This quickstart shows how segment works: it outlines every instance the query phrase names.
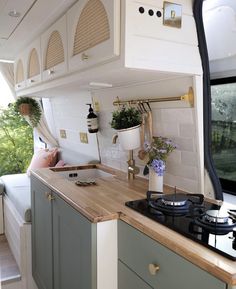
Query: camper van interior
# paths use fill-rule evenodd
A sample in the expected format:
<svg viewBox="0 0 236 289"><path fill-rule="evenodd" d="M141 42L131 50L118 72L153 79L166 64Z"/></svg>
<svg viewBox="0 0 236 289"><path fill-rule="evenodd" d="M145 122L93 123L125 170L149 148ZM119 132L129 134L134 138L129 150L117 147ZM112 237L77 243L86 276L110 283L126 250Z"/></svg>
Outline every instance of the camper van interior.
<svg viewBox="0 0 236 289"><path fill-rule="evenodd" d="M0 289L152 289L236 289L236 39L236 0L49 0L0 0L0 256Z"/></svg>

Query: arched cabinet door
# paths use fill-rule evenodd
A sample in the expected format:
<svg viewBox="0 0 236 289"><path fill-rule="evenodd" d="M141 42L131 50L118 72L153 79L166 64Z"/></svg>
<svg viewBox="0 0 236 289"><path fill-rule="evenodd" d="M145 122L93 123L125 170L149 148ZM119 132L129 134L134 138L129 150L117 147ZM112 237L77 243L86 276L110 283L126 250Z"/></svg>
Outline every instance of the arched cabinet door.
<svg viewBox="0 0 236 289"><path fill-rule="evenodd" d="M35 41L28 47L27 52L28 59L27 64L27 79L26 84L28 87L39 83L41 82L41 61L40 57L41 53L40 48L40 39L38 39Z"/></svg>
<svg viewBox="0 0 236 289"><path fill-rule="evenodd" d="M120 53L120 0L80 0L67 12L68 30L68 47L69 71L85 69L92 66L109 60L119 55Z"/></svg>
<svg viewBox="0 0 236 289"><path fill-rule="evenodd" d="M42 52L42 62L43 70L42 77L44 81L50 79L55 78L64 74L67 72L67 44L66 21L66 16L64 16L55 23L43 34L41 38Z"/></svg>
<svg viewBox="0 0 236 289"><path fill-rule="evenodd" d="M20 57L19 56L15 62L14 66L15 84L15 90L17 91L21 89L25 88L25 81L26 77L25 72L25 58L22 54Z"/></svg>

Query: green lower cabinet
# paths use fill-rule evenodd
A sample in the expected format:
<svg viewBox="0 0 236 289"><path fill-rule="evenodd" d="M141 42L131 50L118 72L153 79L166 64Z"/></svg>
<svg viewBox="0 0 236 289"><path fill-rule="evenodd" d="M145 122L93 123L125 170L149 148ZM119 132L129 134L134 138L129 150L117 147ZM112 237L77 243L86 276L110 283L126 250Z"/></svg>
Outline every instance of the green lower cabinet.
<svg viewBox="0 0 236 289"><path fill-rule="evenodd" d="M96 225L91 223L85 218L59 197L57 196L53 202L53 238L54 272L54 288L57 289L96 289L96 246L95 242L96 238Z"/></svg>
<svg viewBox="0 0 236 289"><path fill-rule="evenodd" d="M118 284L118 289L152 289L149 285L142 280L138 275L133 272L125 265L120 261L118 263L118 277L119 275Z"/></svg>
<svg viewBox="0 0 236 289"><path fill-rule="evenodd" d="M119 284L123 284L118 289L136 289L132 282L133 282L135 274L153 289L174 289L178 288L185 289L226 289L227 285L207 272L198 267L160 244L131 226L119 220L118 227L118 259L124 264L134 273L132 274L124 274L122 269L118 275ZM125 286L126 283L131 285ZM125 278L126 280L121 280Z"/></svg>
<svg viewBox="0 0 236 289"><path fill-rule="evenodd" d="M96 289L97 272L96 263L96 235L97 225L91 223L56 194L52 191L35 177L31 177L32 207L32 264L33 276L39 289Z"/></svg>
<svg viewBox="0 0 236 289"><path fill-rule="evenodd" d="M32 213L32 274L39 289L53 289L53 263L52 240L52 209L51 202L49 202L47 196L50 192L49 188L45 185L41 183L37 178L31 177L31 191Z"/></svg>

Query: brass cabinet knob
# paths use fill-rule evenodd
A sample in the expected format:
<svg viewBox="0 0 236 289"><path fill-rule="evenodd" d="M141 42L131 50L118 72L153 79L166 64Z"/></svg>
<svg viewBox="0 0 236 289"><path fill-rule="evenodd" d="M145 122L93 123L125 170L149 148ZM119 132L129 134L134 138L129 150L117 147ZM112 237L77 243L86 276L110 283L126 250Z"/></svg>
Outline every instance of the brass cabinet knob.
<svg viewBox="0 0 236 289"><path fill-rule="evenodd" d="M158 265L154 264L149 264L148 269L149 267L149 271L151 275L156 275L160 268Z"/></svg>
<svg viewBox="0 0 236 289"><path fill-rule="evenodd" d="M89 57L86 53L82 53L81 57L82 61L88 60Z"/></svg>
<svg viewBox="0 0 236 289"><path fill-rule="evenodd" d="M49 202L50 201L55 200L55 198L52 193L45 192L45 195Z"/></svg>

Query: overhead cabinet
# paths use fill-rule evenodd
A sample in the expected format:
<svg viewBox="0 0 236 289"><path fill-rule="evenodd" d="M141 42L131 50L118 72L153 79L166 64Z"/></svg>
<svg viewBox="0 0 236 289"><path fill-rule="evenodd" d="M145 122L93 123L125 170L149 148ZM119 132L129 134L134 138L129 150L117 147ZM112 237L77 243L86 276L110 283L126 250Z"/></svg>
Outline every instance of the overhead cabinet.
<svg viewBox="0 0 236 289"><path fill-rule="evenodd" d="M66 73L67 71L67 42L66 19L66 15L65 15L51 26L41 37L42 54L43 76L43 81L44 81L58 77Z"/></svg>
<svg viewBox="0 0 236 289"><path fill-rule="evenodd" d="M120 0L80 0L67 12L68 26L68 48L69 69L70 71L77 70L81 70L102 62L109 60L120 54Z"/></svg>
<svg viewBox="0 0 236 289"><path fill-rule="evenodd" d="M22 54L15 62L15 67L14 71L15 79L15 90L17 91L21 89L25 88L26 85L25 80L26 79L25 72L26 74L25 67L25 59Z"/></svg>
<svg viewBox="0 0 236 289"><path fill-rule="evenodd" d="M197 34L192 9L192 1L186 0L178 0L176 4L158 0L147 0L143 1L129 0L79 0L55 23L40 37L41 44L35 46L35 50L26 53L33 53L35 62L36 51L38 55L41 49L40 63L42 74L42 85L36 89L22 92L22 94L30 94L41 91L62 85L73 84L86 86L92 83L107 83L120 86L148 81L152 81L188 75L202 75L201 59L199 54ZM22 70L25 61L20 58L16 64L16 89L21 89L25 87L24 81L26 77ZM39 78L30 74L27 82L28 86L37 83ZM59 76L61 81L49 82L49 80L57 79ZM33 68L33 74L37 73ZM44 81L48 83L44 87ZM176 28L173 23L177 23Z"/></svg>
<svg viewBox="0 0 236 289"><path fill-rule="evenodd" d="M40 40L39 38L33 42L27 49L26 51L27 59L27 75L26 86L28 87L33 85L38 84L41 82L41 53Z"/></svg>

